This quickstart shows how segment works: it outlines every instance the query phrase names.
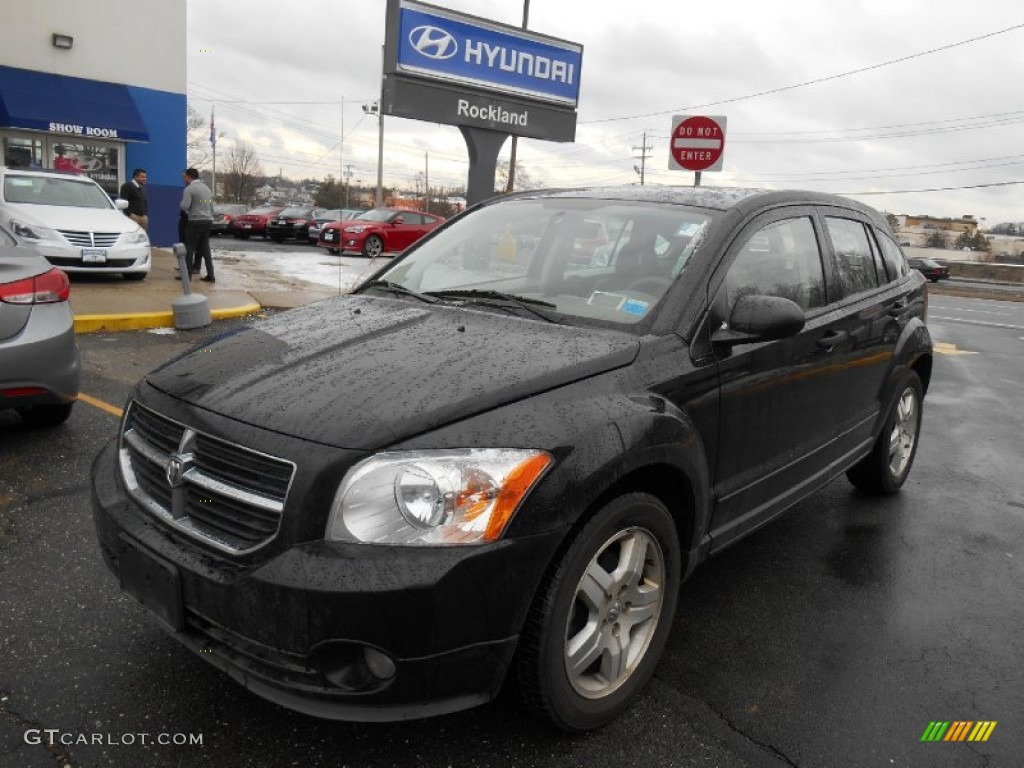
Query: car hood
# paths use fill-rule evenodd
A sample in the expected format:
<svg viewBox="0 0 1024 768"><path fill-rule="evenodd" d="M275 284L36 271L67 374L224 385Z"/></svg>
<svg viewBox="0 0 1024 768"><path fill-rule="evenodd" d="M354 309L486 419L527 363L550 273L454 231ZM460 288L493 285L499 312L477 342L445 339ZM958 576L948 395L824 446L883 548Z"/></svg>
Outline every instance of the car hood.
<svg viewBox="0 0 1024 768"><path fill-rule="evenodd" d="M20 220L27 224L35 224L54 229L86 231L98 231L126 233L139 229L139 225L116 209L105 209L13 203L4 203L5 208L9 215L4 217Z"/></svg>
<svg viewBox="0 0 1024 768"><path fill-rule="evenodd" d="M639 341L626 333L558 325L512 315L444 306L426 306L388 298L350 295L281 314L260 324L217 338L149 374L147 382L164 393L234 419L296 437L348 449L373 450L524 397L629 364L639 351Z"/></svg>

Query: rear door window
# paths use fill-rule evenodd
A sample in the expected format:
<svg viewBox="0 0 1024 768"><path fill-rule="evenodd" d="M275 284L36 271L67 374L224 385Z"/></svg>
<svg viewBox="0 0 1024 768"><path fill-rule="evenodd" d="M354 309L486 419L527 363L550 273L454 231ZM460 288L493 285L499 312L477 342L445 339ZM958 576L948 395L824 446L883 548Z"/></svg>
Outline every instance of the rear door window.
<svg viewBox="0 0 1024 768"><path fill-rule="evenodd" d="M847 296L876 288L879 284L875 258L870 245L864 223L855 220L833 217L825 217L826 225L834 249L840 288L843 294Z"/></svg>

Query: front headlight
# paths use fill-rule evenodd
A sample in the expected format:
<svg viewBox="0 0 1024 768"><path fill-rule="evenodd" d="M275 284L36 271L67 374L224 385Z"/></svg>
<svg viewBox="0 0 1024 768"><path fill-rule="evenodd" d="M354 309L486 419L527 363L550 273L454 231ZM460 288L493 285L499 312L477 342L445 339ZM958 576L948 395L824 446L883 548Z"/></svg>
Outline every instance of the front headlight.
<svg viewBox="0 0 1024 768"><path fill-rule="evenodd" d="M11 219L9 223L12 231L17 236L26 239L44 241L57 241L58 237L56 231L36 224L31 224L15 219Z"/></svg>
<svg viewBox="0 0 1024 768"><path fill-rule="evenodd" d="M499 539L524 498L552 462L552 456L544 451L517 449L463 449L415 452L382 453L360 462L347 473L335 497L326 531L327 540L399 545L466 545L487 543Z"/></svg>
<svg viewBox="0 0 1024 768"><path fill-rule="evenodd" d="M126 244L149 244L148 234L141 228L131 233L126 233L122 235L123 242Z"/></svg>
<svg viewBox="0 0 1024 768"><path fill-rule="evenodd" d="M348 233L352 233L356 234L361 233L369 228L364 225L358 225L356 226L347 227L343 230Z"/></svg>

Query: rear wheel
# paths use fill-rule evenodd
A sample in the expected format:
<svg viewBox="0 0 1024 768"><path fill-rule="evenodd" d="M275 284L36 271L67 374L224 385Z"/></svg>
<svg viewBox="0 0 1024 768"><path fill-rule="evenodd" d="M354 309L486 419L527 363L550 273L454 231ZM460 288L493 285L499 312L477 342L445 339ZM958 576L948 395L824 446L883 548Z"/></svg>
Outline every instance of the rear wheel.
<svg viewBox="0 0 1024 768"><path fill-rule="evenodd" d="M68 419L72 411L73 403L60 404L36 405L18 409L19 416L27 425L35 427L53 427L61 424Z"/></svg>
<svg viewBox="0 0 1024 768"><path fill-rule="evenodd" d="M662 501L645 493L632 493L616 498L600 510L578 533L537 595L521 637L517 659L516 682L524 704L556 727L569 731L584 731L603 725L625 710L652 675L671 628L680 580L680 550L674 521Z"/></svg>
<svg viewBox="0 0 1024 768"><path fill-rule="evenodd" d="M899 394L891 408L882 430L871 453L848 471L847 476L851 483L863 491L879 494L891 494L897 492L906 480L916 454L920 429L923 394L923 389L919 376L910 370L902 380L898 390Z"/></svg>
<svg viewBox="0 0 1024 768"><path fill-rule="evenodd" d="M383 252L383 241L379 236L371 235L366 238L363 249L363 254L372 259L380 256Z"/></svg>

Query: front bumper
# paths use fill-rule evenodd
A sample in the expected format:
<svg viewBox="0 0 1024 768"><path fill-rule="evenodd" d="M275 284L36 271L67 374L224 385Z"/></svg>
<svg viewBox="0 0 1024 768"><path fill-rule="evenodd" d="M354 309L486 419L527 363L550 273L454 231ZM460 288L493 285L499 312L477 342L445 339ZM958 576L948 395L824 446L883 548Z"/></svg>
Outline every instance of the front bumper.
<svg viewBox="0 0 1024 768"><path fill-rule="evenodd" d="M117 475L115 446L107 445L93 465L92 505L103 557L126 591L148 606L177 640L260 696L295 710L325 718L364 721L398 720L453 712L486 702L497 694L513 656L519 631L540 578L559 540L551 534L475 548L406 548L330 543L321 540L294 544L261 563L247 564L204 551L143 512L126 494ZM393 663L393 674L383 677L368 674L367 654L382 654Z"/></svg>
<svg viewBox="0 0 1024 768"><path fill-rule="evenodd" d="M44 257L54 266L70 274L104 274L149 273L151 266L151 246L147 244L116 245L106 248L91 249L104 251L104 261L99 263L87 263L83 261L82 248L74 246L65 246L46 243L33 245L32 249Z"/></svg>

